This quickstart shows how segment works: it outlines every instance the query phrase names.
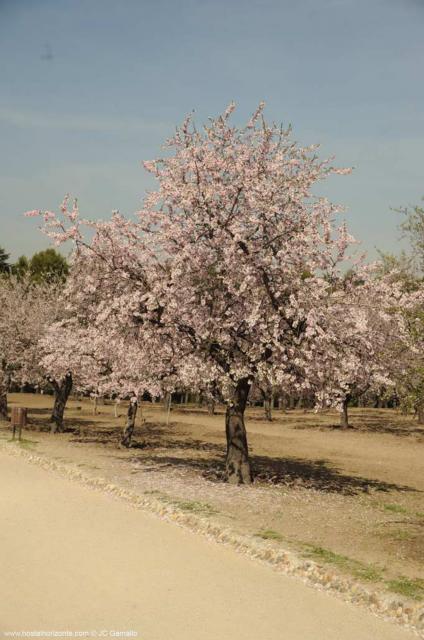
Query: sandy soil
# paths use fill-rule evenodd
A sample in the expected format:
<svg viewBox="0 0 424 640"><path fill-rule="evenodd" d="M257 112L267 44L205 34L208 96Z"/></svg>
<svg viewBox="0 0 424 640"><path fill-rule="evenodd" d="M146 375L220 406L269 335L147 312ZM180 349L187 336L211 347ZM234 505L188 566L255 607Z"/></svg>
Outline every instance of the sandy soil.
<svg viewBox="0 0 424 640"><path fill-rule="evenodd" d="M111 632L135 631L143 640L195 640L282 640L401 640L415 637L407 631L380 620L363 611L309 588L299 581L280 574L150 515L134 509L124 503L76 484L18 458L0 452L0 504L2 519L0 530L1 562L0 580L1 612L0 632L33 630L87 632L92 637L111 637Z"/></svg>
<svg viewBox="0 0 424 640"><path fill-rule="evenodd" d="M201 512L244 534L266 537L275 545L294 548L301 553L375 586L419 599L424 597L424 474L423 470L424 432L411 417L406 418L391 410L352 410L352 429L344 433L336 429L337 415L331 414L319 415L297 411L286 414L276 412L272 424L263 421L260 409L249 409L248 426L250 448L257 479L253 487L230 487L221 483L225 447L222 415L211 416L193 406L173 408L168 425L162 406L144 403L135 438L140 446L125 450L116 448L120 429L124 421L125 406L120 407L121 416L115 419L113 405L100 405L94 417L90 401L71 400L66 420L73 432L52 437L44 432L26 431L23 446L96 475L100 475L142 494L151 493L184 509ZM11 404L29 406L32 429L46 429L51 397L17 394L11 396Z"/></svg>

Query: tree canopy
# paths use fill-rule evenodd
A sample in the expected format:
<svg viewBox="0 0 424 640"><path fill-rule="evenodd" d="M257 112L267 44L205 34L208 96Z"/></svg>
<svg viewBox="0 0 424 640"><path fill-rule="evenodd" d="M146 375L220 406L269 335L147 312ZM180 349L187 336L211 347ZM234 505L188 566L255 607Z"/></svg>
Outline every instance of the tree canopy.
<svg viewBox="0 0 424 640"><path fill-rule="evenodd" d="M3 273L8 271L10 266L8 262L10 256L9 255L1 246L0 248L0 273L3 272Z"/></svg>
<svg viewBox="0 0 424 640"><path fill-rule="evenodd" d="M69 271L69 267L65 257L53 248L49 248L36 253L29 259L25 256L20 256L17 261L12 267L13 273L19 277L28 276L35 282L43 282L64 281L68 275Z"/></svg>

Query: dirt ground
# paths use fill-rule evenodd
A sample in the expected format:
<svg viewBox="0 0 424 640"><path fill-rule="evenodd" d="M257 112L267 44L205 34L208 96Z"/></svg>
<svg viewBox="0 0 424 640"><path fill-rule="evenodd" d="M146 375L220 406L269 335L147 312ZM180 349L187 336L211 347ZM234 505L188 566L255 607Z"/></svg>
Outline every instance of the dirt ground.
<svg viewBox="0 0 424 640"><path fill-rule="evenodd" d="M53 399L48 395L10 394L10 406L28 406L30 424L24 433L21 446L124 486L141 493L151 494L184 510L203 513L226 524L237 532L263 538L348 574L365 583L418 600L424 600L424 431L411 416L405 417L395 410L351 409L351 430L339 431L337 413L317 414L300 410L285 413L275 410L272 424L264 421L261 408L249 408L247 420L250 451L256 479L252 487L233 487L222 483L225 449L223 408L214 416L193 405L176 405L170 413L169 425L162 405L145 402L138 417L134 446L128 450L118 449L119 434L125 419L125 404L119 406L119 416L115 417L112 403L99 405L95 416L92 401L72 399L66 412L67 433L52 436L46 432ZM0 431L2 439L10 439L10 426L3 422Z"/></svg>

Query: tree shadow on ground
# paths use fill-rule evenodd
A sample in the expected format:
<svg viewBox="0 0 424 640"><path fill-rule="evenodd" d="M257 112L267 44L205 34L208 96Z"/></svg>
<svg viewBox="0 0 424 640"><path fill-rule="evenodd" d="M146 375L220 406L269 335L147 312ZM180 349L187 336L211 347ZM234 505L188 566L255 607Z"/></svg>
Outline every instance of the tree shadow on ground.
<svg viewBox="0 0 424 640"><path fill-rule="evenodd" d="M29 407L28 410L28 416L37 415L43 415L46 417L50 415L52 411L52 407L36 408L38 407ZM15 404L15 406L22 406L21 404L17 403L8 403L12 406Z"/></svg>
<svg viewBox="0 0 424 640"><path fill-rule="evenodd" d="M174 449L213 452L217 452L221 453L223 449L222 445L217 444L203 440L192 438L189 431L183 431L179 428L176 436L175 427L180 426L175 423L169 423L169 425L153 422L146 422L141 426L137 426L134 432L134 438L141 438L144 442L144 448L151 449Z"/></svg>
<svg viewBox="0 0 424 640"><path fill-rule="evenodd" d="M216 482L222 482L225 474L225 444L215 443L193 438L187 433L179 432L176 439L172 423L167 424L148 422L135 429L134 436L142 439L141 443L134 442L132 449L144 449L140 454L116 456L123 464L130 462L138 465L147 473L153 473L167 469L177 469L197 472L206 479ZM326 460L311 460L293 457L284 458L256 455L251 455L250 458L256 482L289 487L297 487L347 495L355 495L360 493L398 491L418 491L412 487L344 473ZM88 442L86 436L74 440L80 442Z"/></svg>
<svg viewBox="0 0 424 640"><path fill-rule="evenodd" d="M197 415L213 417L218 415L221 416L225 415L225 410L220 409L216 408L214 413L212 414L209 413L206 407L204 409L203 407L186 409L177 405L176 407L172 407L171 412L176 414L185 415Z"/></svg>
<svg viewBox="0 0 424 640"><path fill-rule="evenodd" d="M176 439L172 423L165 425L158 423L147 422L142 425L137 425L134 430L130 449L142 448L155 449L185 449L189 450L194 449L212 451L215 445L207 442L187 438L188 432L179 431L178 434L182 439ZM117 425L115 426L106 425L102 426L97 422L93 421L86 421L67 419L66 421L72 429L72 423L75 427L74 436L70 442L87 443L100 443L115 446L120 442L122 433L122 426Z"/></svg>
<svg viewBox="0 0 424 640"><path fill-rule="evenodd" d="M418 490L412 487L344 473L325 460L311 460L299 458L273 458L266 456L252 456L251 459L257 480L273 484L283 484L287 486L297 486L321 491L346 495L355 495L359 493L368 493L372 491L386 492L391 491L409 491L414 492Z"/></svg>
<svg viewBox="0 0 424 640"><path fill-rule="evenodd" d="M225 470L225 445L192 438L189 433L179 431L177 438L172 422L168 425L147 422L135 428L133 445L127 454L116 455L115 458L124 464L132 463L138 465L146 473L155 473L169 468L196 472L208 481L223 482ZM296 487L346 495L355 495L361 493L397 491L418 491L415 488L344 473L326 460L311 460L292 457L283 458L255 455L251 455L251 461L256 483L287 487ZM121 427L108 424L103 427L93 420L81 420L77 418L67 418L66 422L67 430L74 434L69 441L81 444L99 444L116 447L121 436ZM50 426L45 419L34 418L30 421L43 430L48 430ZM331 425L323 428L331 429ZM136 453L137 448L141 453Z"/></svg>
<svg viewBox="0 0 424 640"><path fill-rule="evenodd" d="M74 434L70 441L70 442L83 444L99 444L116 446L120 439L122 434L122 428L119 426L104 425L104 426L93 420L86 420L82 421L78 418L72 419L67 418L65 422L68 427Z"/></svg>
<svg viewBox="0 0 424 640"><path fill-rule="evenodd" d="M144 428L135 429L134 436L143 439L143 448L152 451L152 455L157 454L159 452L173 450L183 452L191 452L195 453L200 452L222 456L226 453L223 445L210 442L190 437L188 433L179 432L178 434L181 438L175 438L175 433L172 429L172 424L168 427L155 423L150 423Z"/></svg>
<svg viewBox="0 0 424 640"><path fill-rule="evenodd" d="M331 466L324 460L309 460L297 458L272 458L265 456L252 455L251 461L255 479L255 483L296 488L312 489L328 493L336 493L344 495L356 495L361 493L397 491L408 492L416 492L415 488L368 478L346 474ZM187 455L188 449L177 449L182 455L175 455L159 454L155 451L150 453L147 449L139 456L120 458L121 462L137 464L143 472L148 473L160 472L166 469L179 469L198 472L203 478L213 482L223 482L225 472L225 452L223 448L217 445L211 449L212 456L196 456L193 449L193 455Z"/></svg>
<svg viewBox="0 0 424 640"><path fill-rule="evenodd" d="M340 424L329 423L329 424L317 423L313 421L301 423L293 424L292 429L305 430L335 431L348 434L356 433L360 432L365 433L388 434L403 437L412 436L420 440L424 440L424 426L414 423L412 418L396 416L396 420L392 420L387 416L364 412L359 416L353 415L350 419L350 427L345 430L341 429Z"/></svg>
<svg viewBox="0 0 424 640"><path fill-rule="evenodd" d="M28 416L28 420L27 424L24 428L25 430L41 432L50 432L51 428L51 423L49 419L45 416L42 418L33 417L32 412Z"/></svg>
<svg viewBox="0 0 424 640"><path fill-rule="evenodd" d="M113 428L107 427L103 429L97 422L90 420L84 420L82 423L81 419L66 418L64 421L64 426L63 433L70 433L75 435L76 437L81 436L81 441L86 441L83 434L88 433L92 435L94 441L98 442L98 438L107 439L108 442L111 442L111 438L113 434ZM50 432L51 426L50 415L39 418L29 414L28 419L28 423L25 429L42 432ZM76 438L70 441L77 441Z"/></svg>
<svg viewBox="0 0 424 640"><path fill-rule="evenodd" d="M205 457L169 455L163 455L150 454L139 456L135 455L130 458L126 457L119 458L120 462L125 463L130 462L138 467L144 473L154 474L168 470L173 471L177 470L184 471L193 472L201 478L216 483L220 483L224 482L225 476L225 464L223 455L218 457L211 456Z"/></svg>

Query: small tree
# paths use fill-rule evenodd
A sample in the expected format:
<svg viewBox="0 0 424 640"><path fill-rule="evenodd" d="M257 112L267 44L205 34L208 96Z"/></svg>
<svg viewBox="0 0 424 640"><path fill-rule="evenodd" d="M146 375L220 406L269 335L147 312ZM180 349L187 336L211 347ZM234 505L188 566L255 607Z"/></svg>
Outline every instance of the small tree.
<svg viewBox="0 0 424 640"><path fill-rule="evenodd" d="M339 280L332 283L334 288L331 305L332 313L328 315L327 328L325 335L327 367L324 371L319 365L315 375L312 369L308 382L311 386L321 406L330 406L336 404L340 409L340 426L345 429L349 427L348 412L348 405L351 398L360 396L368 391L379 391L382 387L394 388L396 376L393 362L405 353L410 352L411 342L405 315L406 311L413 317L417 317L417 309L422 297L420 293L406 292L391 272L382 275L382 268L380 263L357 270L351 270Z"/></svg>
<svg viewBox="0 0 424 640"><path fill-rule="evenodd" d="M103 261L102 254L89 248L79 247L75 253L72 268L63 293L64 311L60 320L52 324L41 341L43 352L41 363L48 373L56 393L55 404L52 416L53 431L64 430L64 410L71 387L95 397L113 396L120 399L130 398L128 417L121 441L122 446L130 446L139 402L146 391L157 396L169 387L172 392L175 382L172 377L172 370L167 365L171 359L166 353L166 346L156 333L152 335L147 348L138 338L138 328L130 323L127 314L132 312L128 305L122 304L123 287L128 289L128 279L122 278L118 269L113 274L108 263ZM108 291L99 289L98 282L103 282Z"/></svg>
<svg viewBox="0 0 424 640"><path fill-rule="evenodd" d="M420 300L417 304L417 309L404 309L404 314L408 335L408 348L399 348L399 339L395 340L390 363L391 376L395 383L395 390L402 408L406 412L411 409L415 411L419 424L424 424L424 310L422 285L417 284L415 295Z"/></svg>
<svg viewBox="0 0 424 640"><path fill-rule="evenodd" d="M69 268L66 260L59 252L52 248L48 248L33 255L29 262L29 272L33 280L37 282L45 281L49 282L54 281L64 281L69 273Z"/></svg>
<svg viewBox="0 0 424 640"><path fill-rule="evenodd" d="M18 258L18 259L15 264L12 265L12 273L18 277L19 278L23 278L28 275L29 269L29 262L27 257L23 255Z"/></svg>
<svg viewBox="0 0 424 640"><path fill-rule="evenodd" d="M381 252L382 259L380 272L382 276L389 276L404 292L417 299L416 307L412 310L406 307L404 314L409 340L409 348L397 349L396 356L392 357L390 364L391 375L395 382L396 393L400 401L403 410L414 409L417 415L419 423L424 424L424 307L422 298L424 269L424 208L418 206L395 209L404 217L399 227L403 237L408 241L409 248L398 255L394 255Z"/></svg>
<svg viewBox="0 0 424 640"><path fill-rule="evenodd" d="M12 275L0 279L0 408L2 417L7 417L7 394L12 383L23 385L28 383L36 386L45 383L45 373L41 364L41 353L39 343L49 324L57 315L60 304L60 289L56 284L34 283L28 278L18 278Z"/></svg>
<svg viewBox="0 0 424 640"><path fill-rule="evenodd" d="M424 208L417 205L412 207L402 207L395 210L403 216L403 220L399 226L401 232L404 238L408 241L410 249L410 264L417 275L422 277L424 273Z"/></svg>
<svg viewBox="0 0 424 640"><path fill-rule="evenodd" d="M10 266L8 262L9 256L9 255L1 246L0 248L0 273L8 272Z"/></svg>

